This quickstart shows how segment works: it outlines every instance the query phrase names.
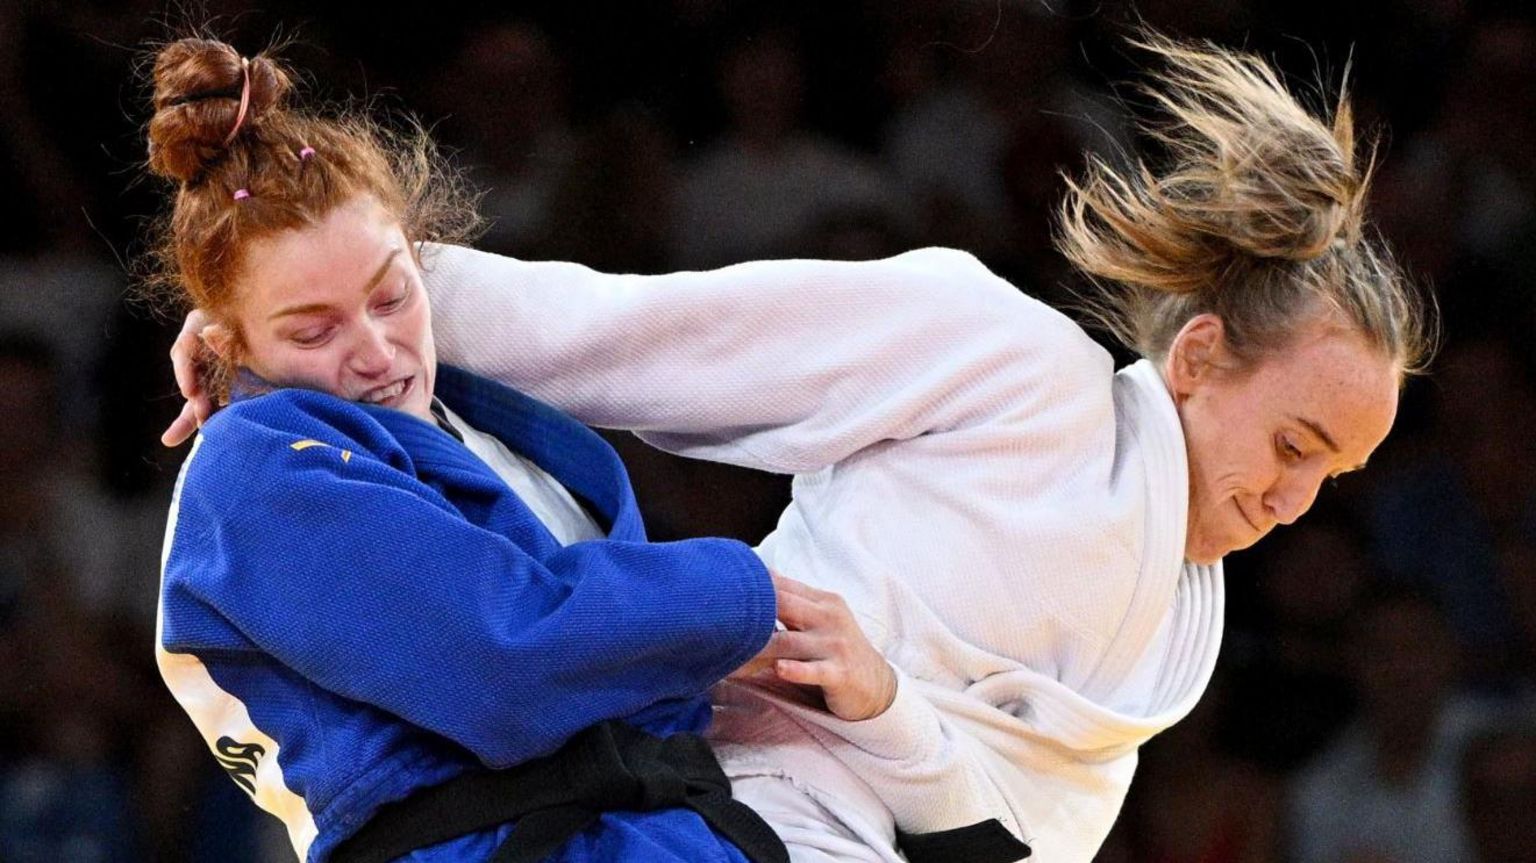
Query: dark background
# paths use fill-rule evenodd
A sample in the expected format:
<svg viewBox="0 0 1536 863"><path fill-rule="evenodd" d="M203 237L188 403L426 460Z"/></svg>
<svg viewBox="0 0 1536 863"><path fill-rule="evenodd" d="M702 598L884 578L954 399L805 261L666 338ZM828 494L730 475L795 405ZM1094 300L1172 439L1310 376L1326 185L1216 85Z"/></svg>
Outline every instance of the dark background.
<svg viewBox="0 0 1536 863"><path fill-rule="evenodd" d="M1140 3L937 2L531 2L494 12L457 0L403 7L355 2L212 3L191 11L155 2L5 2L0 7L0 649L0 861L231 861L292 859L280 832L223 776L157 678L152 654L158 557L170 487L184 450L164 451L156 437L179 407L165 355L178 321L124 298L146 220L163 206L165 189L142 173L146 46L199 21L247 54L292 36L281 56L307 76L307 98L370 97L381 111L414 111L485 192L486 248L526 257L572 259L608 270L658 272L767 256L873 257L932 243L968 249L1025 291L1059 303L1072 277L1049 247L1049 214L1089 150L1115 160L1131 145L1138 57L1122 41L1137 16L1170 32L1263 51L1313 106L1325 106L1349 65L1358 118L1382 140L1373 218L1413 274L1443 305L1448 341L1430 376L1410 383L1397 429L1366 471L1327 491L1303 523L1228 561L1229 627L1218 676L1197 714L1148 746L1131 798L1103 861L1536 861L1536 660L1536 472L1532 279L1536 274L1536 28L1523 3L1156 0ZM788 494L783 479L672 460L619 438L656 536L766 534Z"/></svg>

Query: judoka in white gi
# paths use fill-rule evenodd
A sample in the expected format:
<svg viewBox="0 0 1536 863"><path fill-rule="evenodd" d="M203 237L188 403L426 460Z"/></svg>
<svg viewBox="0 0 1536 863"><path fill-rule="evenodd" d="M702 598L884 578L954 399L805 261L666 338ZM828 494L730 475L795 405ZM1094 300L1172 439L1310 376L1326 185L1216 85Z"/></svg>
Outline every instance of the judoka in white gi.
<svg viewBox="0 0 1536 863"><path fill-rule="evenodd" d="M1159 130L1173 157L1162 173L1095 165L1071 187L1059 230L1062 251L1100 284L1097 303L1115 333L1145 358L1120 371L1074 321L1019 292L965 253L931 248L876 262L775 261L658 277L603 275L574 264L524 262L456 247L429 247L424 258L440 356L560 406L587 424L633 430L652 445L687 456L794 474L793 501L757 550L768 565L843 596L898 678L894 702L875 718L848 723L772 682L733 681L717 687L714 740L739 797L764 814L800 861L899 861L898 834L927 834L996 821L1050 863L1091 860L1119 811L1141 744L1188 713L1207 684L1219 648L1223 608L1221 556L1302 515L1326 478L1361 467L1391 427L1401 383L1427 356L1422 307L1362 225L1367 169L1357 162L1347 103L1326 122L1301 109L1261 59L1150 39L1169 69L1152 90L1172 119ZM202 322L191 320L178 349L185 356Z"/></svg>

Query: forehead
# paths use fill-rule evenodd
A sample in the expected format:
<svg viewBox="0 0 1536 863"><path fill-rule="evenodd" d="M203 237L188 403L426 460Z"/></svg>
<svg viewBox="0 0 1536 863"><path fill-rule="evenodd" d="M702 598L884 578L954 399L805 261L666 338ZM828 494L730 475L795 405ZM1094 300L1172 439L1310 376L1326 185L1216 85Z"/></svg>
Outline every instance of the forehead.
<svg viewBox="0 0 1536 863"><path fill-rule="evenodd" d="M1255 396L1264 402L1269 412L1318 423L1338 443L1343 454L1363 460L1388 433L1397 410L1400 375L1395 363L1356 332L1333 326L1318 325L1303 332L1291 344L1257 362L1249 382Z"/></svg>
<svg viewBox="0 0 1536 863"><path fill-rule="evenodd" d="M371 198L359 198L335 208L317 223L259 238L248 245L237 289L243 311L255 311L281 303L324 302L343 295L356 296L393 250L406 251L406 241L397 221Z"/></svg>

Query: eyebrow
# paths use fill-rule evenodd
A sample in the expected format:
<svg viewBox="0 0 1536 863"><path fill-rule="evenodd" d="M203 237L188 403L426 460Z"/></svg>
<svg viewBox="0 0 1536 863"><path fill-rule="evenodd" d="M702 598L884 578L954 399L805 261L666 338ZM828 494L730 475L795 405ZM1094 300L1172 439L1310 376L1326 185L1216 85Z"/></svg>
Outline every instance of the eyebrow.
<svg viewBox="0 0 1536 863"><path fill-rule="evenodd" d="M268 321L282 317L300 314L306 314L327 311L331 307L324 303L310 303L282 308L269 316ZM394 261L401 253L402 249L394 248L375 272L364 287L362 293L366 295L372 291L385 277Z"/></svg>
<svg viewBox="0 0 1536 863"><path fill-rule="evenodd" d="M1329 450L1336 454L1340 453L1339 446L1329 433L1317 422L1307 418L1296 416L1295 420L1306 428L1315 436L1322 441Z"/></svg>
<svg viewBox="0 0 1536 863"><path fill-rule="evenodd" d="M1336 442L1328 432L1317 422L1307 418L1296 416L1295 420L1306 428L1314 435L1323 442L1325 446L1335 454L1339 454L1341 450ZM1340 470L1337 475L1359 471L1365 467L1367 463L1363 462L1358 465Z"/></svg>

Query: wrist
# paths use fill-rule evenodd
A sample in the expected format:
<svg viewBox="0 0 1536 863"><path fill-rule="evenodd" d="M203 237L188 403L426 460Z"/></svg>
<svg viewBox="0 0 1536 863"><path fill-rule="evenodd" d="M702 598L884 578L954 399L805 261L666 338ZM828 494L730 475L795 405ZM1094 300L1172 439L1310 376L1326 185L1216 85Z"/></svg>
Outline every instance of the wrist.
<svg viewBox="0 0 1536 863"><path fill-rule="evenodd" d="M885 714L895 701L898 687L896 675L889 663L882 660L883 671L881 684L877 695L871 702L872 708L863 712L858 717L849 717L846 721L862 722L876 719Z"/></svg>

